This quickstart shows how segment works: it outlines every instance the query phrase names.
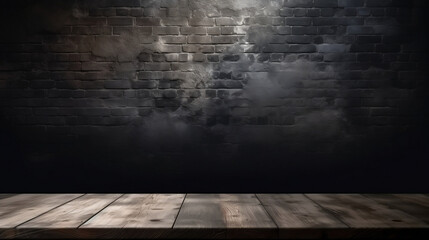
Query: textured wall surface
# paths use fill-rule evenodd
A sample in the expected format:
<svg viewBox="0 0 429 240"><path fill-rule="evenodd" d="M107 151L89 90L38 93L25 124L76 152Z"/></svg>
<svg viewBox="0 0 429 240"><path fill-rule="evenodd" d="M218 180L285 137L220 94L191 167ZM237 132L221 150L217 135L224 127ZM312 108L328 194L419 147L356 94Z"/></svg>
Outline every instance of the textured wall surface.
<svg viewBox="0 0 429 240"><path fill-rule="evenodd" d="M13 1L2 3L0 46L0 121L3 181L12 182L4 191L76 191L84 189L91 191L379 191L427 191L425 172L428 166L428 92L427 1L365 0L104 0L100 1Z"/></svg>

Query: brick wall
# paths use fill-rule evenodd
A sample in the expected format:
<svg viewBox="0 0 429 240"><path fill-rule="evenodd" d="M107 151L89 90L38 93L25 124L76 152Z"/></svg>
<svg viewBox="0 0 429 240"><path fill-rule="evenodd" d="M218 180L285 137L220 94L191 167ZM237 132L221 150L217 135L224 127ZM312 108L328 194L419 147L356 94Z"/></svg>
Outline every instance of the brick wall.
<svg viewBox="0 0 429 240"><path fill-rule="evenodd" d="M101 1L15 1L2 4L0 51L0 105L3 160L12 170L4 176L16 179L16 187L25 188L29 178L52 187L51 177L59 178L65 189L78 189L76 182L100 190L103 181L108 181L112 189L124 189L123 182L110 181L112 174L133 183L136 179L156 179L152 186L134 186L126 189L167 189L201 189L193 179L198 176L209 189L221 189L212 179L221 176L236 192L242 181L251 182L254 189L272 183L303 176L308 179L320 177L327 179L316 185L310 179L299 184L279 182L269 189L289 191L296 189L343 189L325 186L341 180L348 189L394 189L391 180L401 173L413 173L409 181L421 190L419 170L428 165L422 156L427 142L427 33L426 1L361 0L105 0ZM365 172L369 182L353 180ZM372 188L370 182L380 178L385 180ZM167 185L171 180L176 182L176 188ZM255 174L266 180L256 180Z"/></svg>

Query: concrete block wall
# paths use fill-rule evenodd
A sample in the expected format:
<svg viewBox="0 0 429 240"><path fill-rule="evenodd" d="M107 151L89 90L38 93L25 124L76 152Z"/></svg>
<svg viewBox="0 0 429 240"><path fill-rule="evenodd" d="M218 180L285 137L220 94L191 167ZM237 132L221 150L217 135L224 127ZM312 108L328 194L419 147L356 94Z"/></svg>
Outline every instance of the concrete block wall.
<svg viewBox="0 0 429 240"><path fill-rule="evenodd" d="M325 174L336 168L346 172L352 169L378 174L389 163L393 172L407 167L403 156L411 156L415 160L424 151L427 114L427 69L428 63L426 1L367 0L134 0L72 1L21 1L2 3L0 50L0 110L6 163L33 176L32 169L75 178L72 172L82 170L94 187L100 186L91 176L99 170L102 177L113 173L131 179L144 175L176 176L185 188L195 175L212 176L219 174L228 179L237 176L247 179L256 174L267 176L279 174L286 170L296 174L321 171ZM427 162L418 160L415 166L426 166ZM75 180L63 184L70 187Z"/></svg>

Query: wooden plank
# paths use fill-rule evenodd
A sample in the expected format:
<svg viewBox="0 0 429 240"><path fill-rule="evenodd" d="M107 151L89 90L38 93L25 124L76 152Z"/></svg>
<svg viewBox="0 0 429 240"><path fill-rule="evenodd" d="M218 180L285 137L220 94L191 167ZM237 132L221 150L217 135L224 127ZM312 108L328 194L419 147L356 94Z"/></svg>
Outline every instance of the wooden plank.
<svg viewBox="0 0 429 240"><path fill-rule="evenodd" d="M172 228L174 222L184 198L186 194L125 194L106 208L83 224L80 228Z"/></svg>
<svg viewBox="0 0 429 240"><path fill-rule="evenodd" d="M425 223L429 224L429 197L422 194L366 194L364 195L374 200L392 208L401 210L425 222Z"/></svg>
<svg viewBox="0 0 429 240"><path fill-rule="evenodd" d="M225 237L229 238L242 237L265 237L269 238L273 237L277 237L277 227L254 194L188 194L180 211L179 215L173 229L188 229L189 234L195 237L211 237L203 233L213 234L212 238L221 238ZM208 231L200 231L204 229ZM199 230L198 232L193 230Z"/></svg>
<svg viewBox="0 0 429 240"><path fill-rule="evenodd" d="M411 202L425 207L429 208L429 196L424 194L393 194L393 196L395 196L406 202Z"/></svg>
<svg viewBox="0 0 429 240"><path fill-rule="evenodd" d="M61 205L67 202L83 195L84 194L21 194L14 196L0 200L0 228L13 228L52 209Z"/></svg>
<svg viewBox="0 0 429 240"><path fill-rule="evenodd" d="M302 194L257 194L257 196L269 214L273 219L279 228L279 238L284 239L288 239L309 238L314 239L321 238L327 234L327 232L343 231L349 227L343 223L332 215L324 210L314 202Z"/></svg>
<svg viewBox="0 0 429 240"><path fill-rule="evenodd" d="M135 238L141 239L170 238L199 238L221 239L246 238L279 238L283 239L316 238L338 239L353 238L364 238L429 239L429 226L427 222L429 205L429 197L423 194L360 195L356 194L208 194L169 194L127 194L122 196L115 194L75 194L74 198L61 194L22 194L0 199L0 222L6 218L18 222L10 226L0 225L0 238L55 239L61 238L74 239L102 239Z"/></svg>
<svg viewBox="0 0 429 240"><path fill-rule="evenodd" d="M67 203L32 220L19 226L18 228L75 228L79 227L79 226L108 205L121 196L121 194L88 194L86 195Z"/></svg>
<svg viewBox="0 0 429 240"><path fill-rule="evenodd" d="M374 200L358 194L307 194L308 197L319 204L349 226L353 228L424 228L428 226L422 221L406 213L396 209L392 209Z"/></svg>
<svg viewBox="0 0 429 240"><path fill-rule="evenodd" d="M348 228L345 224L340 221L331 214L326 212L318 205L302 194L257 194L257 196L263 205L275 222L279 228Z"/></svg>

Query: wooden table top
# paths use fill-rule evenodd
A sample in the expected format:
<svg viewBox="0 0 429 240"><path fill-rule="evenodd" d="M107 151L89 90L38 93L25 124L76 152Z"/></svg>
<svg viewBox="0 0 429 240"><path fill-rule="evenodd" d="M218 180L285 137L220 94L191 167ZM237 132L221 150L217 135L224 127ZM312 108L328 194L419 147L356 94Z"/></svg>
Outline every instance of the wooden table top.
<svg viewBox="0 0 429 240"><path fill-rule="evenodd" d="M0 194L0 238L23 238L38 239L61 238L74 239L153 238L208 238L212 239L239 238L272 238L289 239L308 238L312 239L323 238L333 239L340 238L392 238L429 239L429 195L425 194L16 194Z"/></svg>

